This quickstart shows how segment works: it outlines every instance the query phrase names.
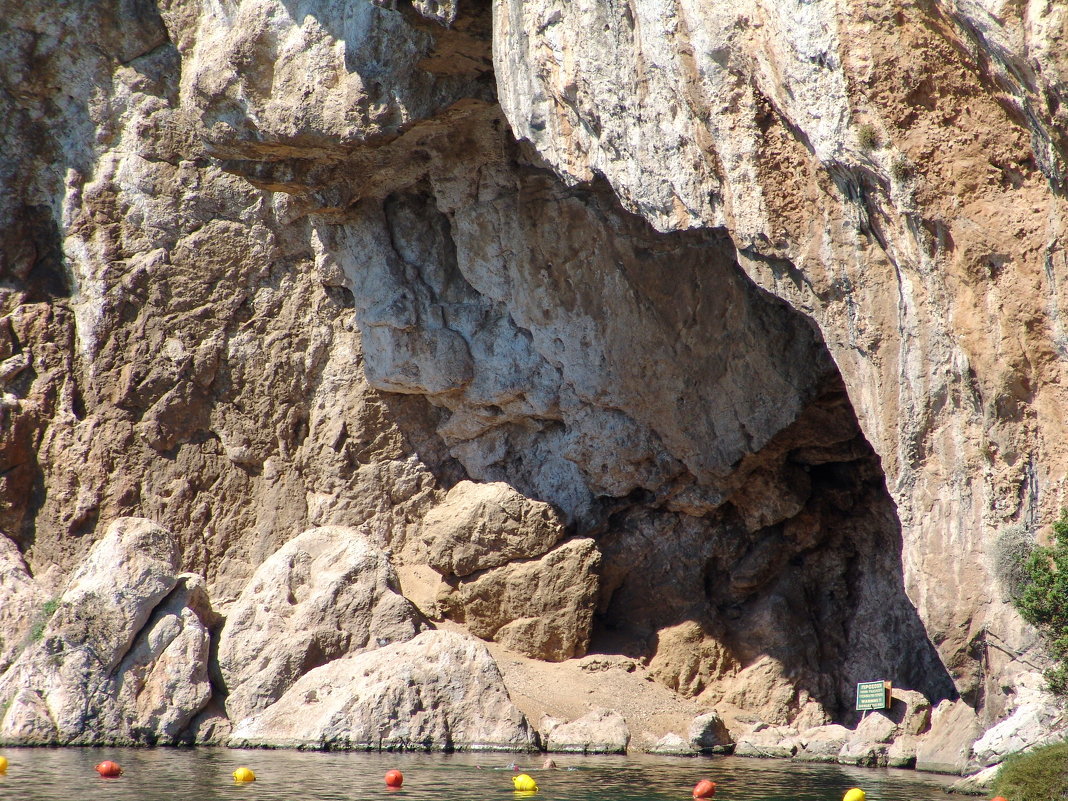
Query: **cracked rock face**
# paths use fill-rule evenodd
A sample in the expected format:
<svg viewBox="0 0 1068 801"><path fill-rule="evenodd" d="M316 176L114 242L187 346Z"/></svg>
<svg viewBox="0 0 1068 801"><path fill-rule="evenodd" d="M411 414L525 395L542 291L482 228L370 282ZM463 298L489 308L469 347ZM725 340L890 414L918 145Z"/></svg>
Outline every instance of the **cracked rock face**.
<svg viewBox="0 0 1068 801"><path fill-rule="evenodd" d="M580 4L499 0L493 6L501 104L514 130L571 182L603 175L626 204L662 231L723 226L729 230L743 268L756 282L816 319L845 381L862 427L878 454L902 522L906 587L961 692L971 700L984 693L994 715L1000 714L1000 694L963 654L985 628L1026 648L1030 643L1009 610L989 603L988 542L1007 521L1041 522L1062 505L1066 470L1063 423L1065 354L1063 340L1065 201L1064 10L1048 3L781 3L773 2ZM1017 671L1001 655L994 670Z"/></svg>
<svg viewBox="0 0 1068 801"><path fill-rule="evenodd" d="M305 731L284 731L280 709L306 710L312 683L335 688L329 703L373 720L380 702L333 674L351 661L385 671L386 654L435 638L393 586L391 563L436 571L447 586L437 608L473 633L543 659L567 659L591 648L647 659L655 678L702 705L739 709L792 732L849 720L853 682L883 676L951 707L977 733L1012 711L1027 677L1012 651L1040 660L1035 635L997 598L987 548L1009 521L1039 528L1063 502L1065 370L1065 11L1051 3L533 2L380 2L245 0L222 5L115 0L92 13L21 3L0 46L0 142L0 510L0 671L4 737L36 742L167 742L240 723L240 742L365 743L373 727L346 729L327 715ZM76 720L63 671L87 669L108 699L92 721ZM508 732L468 726L470 741L530 742L523 723L503 706ZM443 720L431 717L388 741L447 743ZM61 600L39 643L21 611ZM135 603L96 611L93 602L128 581ZM156 702L181 684L190 692L172 712ZM226 616L215 665L210 647L216 610ZM919 750L941 764L957 743ZM81 664L89 642L107 669ZM415 652L413 677L436 657ZM754 749L778 748L761 729ZM226 703L209 686L217 667ZM449 642L477 663L474 645Z"/></svg>
<svg viewBox="0 0 1068 801"><path fill-rule="evenodd" d="M0 722L0 740L28 744L138 744L173 743L212 695L206 669L212 613L199 578L180 575L177 541L169 532L145 519L123 518L114 522L88 555L56 601L50 618L0 679L0 707L6 710Z"/></svg>
<svg viewBox="0 0 1068 801"><path fill-rule="evenodd" d="M387 557L355 529L334 526L312 529L292 539L262 563L230 609L219 637L218 665L227 690L226 711L231 720L237 722L275 703L304 673L346 655L413 638L426 626L419 613L397 590L397 579Z"/></svg>
<svg viewBox="0 0 1068 801"><path fill-rule="evenodd" d="M377 749L526 749L533 746L534 736L519 710L510 701L498 668L482 642L450 632L426 631L410 641L339 659L304 675L275 705L235 726L230 745L278 745L294 747Z"/></svg>

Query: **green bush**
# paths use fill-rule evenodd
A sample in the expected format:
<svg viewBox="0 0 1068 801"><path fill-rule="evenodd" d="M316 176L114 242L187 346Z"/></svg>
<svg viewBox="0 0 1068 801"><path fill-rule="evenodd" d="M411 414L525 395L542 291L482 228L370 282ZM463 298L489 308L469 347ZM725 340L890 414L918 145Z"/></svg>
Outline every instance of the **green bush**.
<svg viewBox="0 0 1068 801"><path fill-rule="evenodd" d="M1010 801L1064 801L1068 796L1068 742L1039 748L1027 753L1014 755L1005 761L995 780L992 793L997 796L1002 796Z"/></svg>
<svg viewBox="0 0 1068 801"><path fill-rule="evenodd" d="M1027 580L1014 598L1014 602L1022 617L1041 631L1048 641L1050 654L1060 663L1044 675L1052 693L1063 696L1068 694L1068 587L1068 509L1062 509L1060 517L1053 525L1054 543L1048 547L1035 547L1025 565Z"/></svg>
<svg viewBox="0 0 1068 801"><path fill-rule="evenodd" d="M29 639L33 642L39 642L43 636L44 631L48 623L59 607L59 599L53 599L44 603L41 609L35 617L29 633Z"/></svg>

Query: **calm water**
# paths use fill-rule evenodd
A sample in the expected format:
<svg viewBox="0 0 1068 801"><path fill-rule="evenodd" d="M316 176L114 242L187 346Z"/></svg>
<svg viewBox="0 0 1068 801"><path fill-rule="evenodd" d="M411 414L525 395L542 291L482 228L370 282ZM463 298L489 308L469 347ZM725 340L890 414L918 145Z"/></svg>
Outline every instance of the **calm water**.
<svg viewBox="0 0 1068 801"><path fill-rule="evenodd" d="M898 770L862 769L736 758L688 759L646 756L610 757L555 756L563 770L542 772L540 755L515 755L516 762L537 779L541 791L535 796L517 796L511 788L510 754L402 755L355 753L307 753L288 751L205 749L7 749L0 750L10 763L7 773L0 776L0 799L40 801L158 801L260 801L310 801L350 799L362 801L542 801L688 801L695 781L708 777L717 783L716 801L840 801L845 790L855 785L867 790L869 801L947 801L945 777ZM101 779L92 767L106 758L123 766L125 775L117 779ZM256 771L257 782L235 786L230 773L242 764ZM387 790L382 779L386 769L399 768L405 777L403 789Z"/></svg>

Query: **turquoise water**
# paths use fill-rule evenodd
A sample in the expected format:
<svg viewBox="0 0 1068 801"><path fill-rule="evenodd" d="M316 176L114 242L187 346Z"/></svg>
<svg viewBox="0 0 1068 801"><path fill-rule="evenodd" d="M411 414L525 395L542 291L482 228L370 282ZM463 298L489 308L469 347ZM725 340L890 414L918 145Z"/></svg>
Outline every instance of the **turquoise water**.
<svg viewBox="0 0 1068 801"><path fill-rule="evenodd" d="M206 749L0 749L11 765L0 778L0 798L33 801L160 801L276 801L356 800L361 801L631 801L689 801L694 783L705 777L717 782L716 801L839 801L846 789L857 785L867 791L869 801L947 801L945 777L898 770L862 769L726 757L695 759L644 756L610 757L554 756L562 770L540 770L541 755L514 756L520 767L536 778L541 790L536 796L515 794L511 786L510 754L424 754L320 753L287 751ZM126 773L118 779L101 779L92 768L105 758L120 763ZM257 773L257 782L235 786L230 773L243 764ZM400 790L386 789L382 775L391 768L401 769L406 780Z"/></svg>

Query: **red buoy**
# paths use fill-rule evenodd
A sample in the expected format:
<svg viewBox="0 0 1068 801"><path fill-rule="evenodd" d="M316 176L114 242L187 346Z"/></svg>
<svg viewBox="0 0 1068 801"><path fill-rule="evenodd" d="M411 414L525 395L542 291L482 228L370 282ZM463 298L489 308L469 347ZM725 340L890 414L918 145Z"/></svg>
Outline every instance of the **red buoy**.
<svg viewBox="0 0 1068 801"><path fill-rule="evenodd" d="M403 783L403 774L398 770L393 769L386 772L385 777L385 782L388 787L397 788L401 787Z"/></svg>
<svg viewBox="0 0 1068 801"><path fill-rule="evenodd" d="M700 780L695 786L693 790L693 798L698 799L706 799L711 798L715 795L716 784L709 780Z"/></svg>
<svg viewBox="0 0 1068 801"><path fill-rule="evenodd" d="M103 761L95 766L95 769L101 777L112 778L121 776L123 772L121 768L117 763L110 761Z"/></svg>

